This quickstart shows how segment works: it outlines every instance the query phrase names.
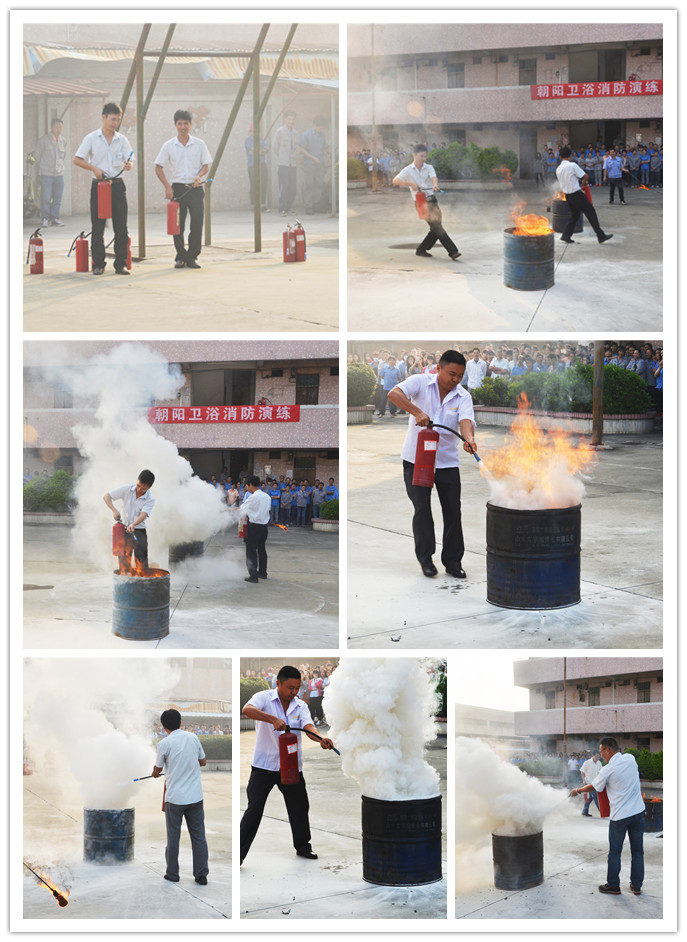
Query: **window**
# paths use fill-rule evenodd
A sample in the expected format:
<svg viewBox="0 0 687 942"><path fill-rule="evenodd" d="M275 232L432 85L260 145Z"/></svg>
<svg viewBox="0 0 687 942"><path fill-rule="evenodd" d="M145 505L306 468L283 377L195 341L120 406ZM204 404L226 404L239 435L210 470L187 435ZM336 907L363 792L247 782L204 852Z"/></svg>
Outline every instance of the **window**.
<svg viewBox="0 0 687 942"><path fill-rule="evenodd" d="M448 88L464 88L465 86L464 62L449 62L447 68Z"/></svg>
<svg viewBox="0 0 687 942"><path fill-rule="evenodd" d="M637 685L637 703L650 703L650 682L639 682Z"/></svg>
<svg viewBox="0 0 687 942"><path fill-rule="evenodd" d="M526 86L536 84L537 79L536 78L537 71L536 66L536 58L531 59L519 59L519 86Z"/></svg>
<svg viewBox="0 0 687 942"><path fill-rule="evenodd" d="M319 398L319 374L315 373L311 374L299 374L296 378L296 404L303 405L317 405Z"/></svg>
<svg viewBox="0 0 687 942"><path fill-rule="evenodd" d="M545 55L545 60L553 60L556 58L556 54L553 52L546 52Z"/></svg>
<svg viewBox="0 0 687 942"><path fill-rule="evenodd" d="M556 705L556 696L555 691L551 690L545 692L545 709L555 709Z"/></svg>
<svg viewBox="0 0 687 942"><path fill-rule="evenodd" d="M334 377L338 377L339 375L339 367L337 364L336 366L332 366L330 369L330 376Z"/></svg>
<svg viewBox="0 0 687 942"><path fill-rule="evenodd" d="M591 707L600 705L600 687L590 687L588 693L588 705Z"/></svg>
<svg viewBox="0 0 687 942"><path fill-rule="evenodd" d="M480 56L473 56L472 60L472 64L475 65L481 65L482 61L482 57Z"/></svg>
<svg viewBox="0 0 687 942"><path fill-rule="evenodd" d="M280 460L281 458L281 451L269 451L268 456L270 460Z"/></svg>

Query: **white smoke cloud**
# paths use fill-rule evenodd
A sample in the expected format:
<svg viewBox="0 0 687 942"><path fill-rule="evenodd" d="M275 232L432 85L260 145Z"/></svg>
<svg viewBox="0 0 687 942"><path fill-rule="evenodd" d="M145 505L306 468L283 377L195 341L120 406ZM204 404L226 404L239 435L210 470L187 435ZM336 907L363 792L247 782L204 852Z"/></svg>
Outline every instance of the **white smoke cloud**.
<svg viewBox="0 0 687 942"><path fill-rule="evenodd" d="M78 786L84 808L117 809L131 806L139 785L132 779L150 774L156 756L151 743L150 715L146 704L164 696L179 680L179 670L165 659L30 659L25 661L24 684L24 746L26 755L40 773L50 776L56 792L68 793Z"/></svg>
<svg viewBox="0 0 687 942"><path fill-rule="evenodd" d="M411 658L381 658L343 659L332 676L326 699L326 713L332 739L341 753L343 773L356 780L365 796L388 801L429 798L439 794L439 774L423 759L424 745L436 737L433 716L437 706L431 683L419 661Z"/></svg>
<svg viewBox="0 0 687 942"><path fill-rule="evenodd" d="M585 493L585 484L581 477L571 475L565 462L560 461L540 470L541 477L537 476L524 480L514 475L498 479L488 478L490 490L490 501L495 505L510 509L525 510L557 509L577 506L581 501Z"/></svg>

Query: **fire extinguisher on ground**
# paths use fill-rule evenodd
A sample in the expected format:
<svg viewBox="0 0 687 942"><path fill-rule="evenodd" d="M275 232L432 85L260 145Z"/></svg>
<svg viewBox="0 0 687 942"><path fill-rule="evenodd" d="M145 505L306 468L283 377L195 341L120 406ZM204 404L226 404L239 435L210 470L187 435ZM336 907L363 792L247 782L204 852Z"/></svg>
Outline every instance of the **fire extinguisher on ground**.
<svg viewBox="0 0 687 942"><path fill-rule="evenodd" d="M44 242L40 235L40 226L31 235L29 240L27 256L27 263L30 267L30 274L40 274L44 273Z"/></svg>
<svg viewBox="0 0 687 942"><path fill-rule="evenodd" d="M306 241L305 232L302 223L298 220L296 220L296 225L293 230L295 237L295 258L296 262L301 262L305 261L307 257L306 250Z"/></svg>
<svg viewBox="0 0 687 942"><path fill-rule="evenodd" d="M89 248L88 237L90 233L86 234L82 230L72 243L68 255L68 259L74 249L75 250L76 272L89 272Z"/></svg>
<svg viewBox="0 0 687 942"><path fill-rule="evenodd" d="M296 242L295 231L288 225L283 234L283 262L296 262Z"/></svg>
<svg viewBox="0 0 687 942"><path fill-rule="evenodd" d="M421 428L418 434L412 483L413 485L423 487L432 487L434 483L436 457L439 439L439 433L435 432L434 428L441 428L451 432L466 443L465 438L453 428L435 423L430 421L429 426ZM477 454L476 449L471 452L477 462L481 462L481 458Z"/></svg>

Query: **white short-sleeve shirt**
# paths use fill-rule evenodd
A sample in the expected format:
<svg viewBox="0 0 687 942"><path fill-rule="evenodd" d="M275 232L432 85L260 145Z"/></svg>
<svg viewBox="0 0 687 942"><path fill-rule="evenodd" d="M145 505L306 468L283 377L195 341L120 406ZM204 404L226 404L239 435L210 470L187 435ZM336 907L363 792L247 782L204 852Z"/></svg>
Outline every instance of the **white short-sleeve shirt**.
<svg viewBox="0 0 687 942"><path fill-rule="evenodd" d="M173 804L192 804L202 800L203 796L199 761L206 757L197 735L188 731L179 729L171 732L159 742L157 749L156 768L162 768L166 781L165 799Z"/></svg>
<svg viewBox="0 0 687 942"><path fill-rule="evenodd" d="M118 132L114 133L112 141L108 142L101 128L85 136L75 155L98 167L110 178L120 173L125 163L134 159L131 147L126 137Z"/></svg>
<svg viewBox="0 0 687 942"><path fill-rule="evenodd" d="M257 490L245 497L241 507L242 514L248 517L249 522L259 524L269 524L271 507L271 498L269 494L261 490Z"/></svg>
<svg viewBox="0 0 687 942"><path fill-rule="evenodd" d="M562 190L566 195L580 190L579 180L585 175L585 171L578 165L568 160L564 160L556 169L556 175Z"/></svg>
<svg viewBox="0 0 687 942"><path fill-rule="evenodd" d="M136 529L145 529L156 500L148 489L141 497L136 497L136 484L116 488L108 493L113 501L123 499L122 520L125 526L130 525L143 510L147 514L141 523L137 524Z"/></svg>
<svg viewBox="0 0 687 942"><path fill-rule="evenodd" d="M442 403L438 383L438 374L414 374L398 384L398 388L435 423L450 427L460 432L460 421L467 418L476 427L472 397L466 388L460 385L446 395ZM459 447L462 443L454 434L438 429L440 435L436 457L435 468L455 467L459 465ZM414 463L416 453L419 428L413 415L409 415L408 429L400 456L405 460Z"/></svg>
<svg viewBox="0 0 687 942"><path fill-rule="evenodd" d="M297 696L292 700L285 714L276 689L257 692L248 702L248 705L281 719L294 728L301 728L313 723L307 704ZM271 771L278 771L280 767L279 756L279 738L282 734L269 723L262 721L256 721L256 739L252 763L255 767ZM297 733L298 743L298 769L302 769L302 734Z"/></svg>
<svg viewBox="0 0 687 942"><path fill-rule="evenodd" d="M437 176L433 166L425 163L419 171L413 162L400 171L396 177L406 183L412 182L416 184L420 190L428 194L433 194L434 190L433 179ZM411 198L416 199L416 191L410 189Z"/></svg>
<svg viewBox="0 0 687 942"><path fill-rule="evenodd" d="M635 758L630 754L622 754L618 752L613 755L607 764L591 782L595 790L600 791L605 789L609 800L611 812L610 816L611 820L620 820L645 811L644 801L642 797L638 768Z"/></svg>
<svg viewBox="0 0 687 942"><path fill-rule="evenodd" d="M197 177L202 167L211 163L212 158L205 142L201 139L190 136L186 145L182 144L176 136L163 144L154 164L164 167L169 165L170 171L170 183L192 184Z"/></svg>

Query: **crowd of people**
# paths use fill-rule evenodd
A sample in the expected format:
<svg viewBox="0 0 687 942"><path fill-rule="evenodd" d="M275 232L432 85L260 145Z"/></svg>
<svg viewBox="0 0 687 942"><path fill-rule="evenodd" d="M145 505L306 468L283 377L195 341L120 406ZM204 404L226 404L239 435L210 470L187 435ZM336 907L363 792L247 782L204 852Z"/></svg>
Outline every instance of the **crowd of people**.
<svg viewBox="0 0 687 942"><path fill-rule="evenodd" d="M458 344L454 347L466 358L466 367L462 382L471 392L480 388L485 377L498 377L508 381L530 373L563 373L578 363L594 364L594 344L571 341L563 343L532 343L492 345L468 347ZM416 347L409 350L392 351L387 349L375 351L363 357L356 353L349 354L348 363L365 362L373 369L377 377L374 405L378 416L385 416L387 405L392 416L400 413L388 399L388 392L408 376L421 373L436 373L442 350L431 352ZM663 374L662 346L645 341L606 341L604 352L604 363L636 372L644 382L658 412L662 414Z"/></svg>
<svg viewBox="0 0 687 942"><path fill-rule="evenodd" d="M182 724L180 728L186 731L193 733L197 736L218 735L231 735L231 728L229 723L223 726L219 724L202 723L195 721L186 721L182 719ZM153 728L152 735L154 739L163 738L167 735L161 724L157 723Z"/></svg>
<svg viewBox="0 0 687 942"><path fill-rule="evenodd" d="M278 478L270 477L261 481L259 489L271 497L270 522L284 526L306 527L311 524L313 517L318 517L321 505L339 497L339 490L334 478L330 477L327 483L317 479L311 487L308 479L296 480L281 474ZM225 467L219 476L211 476L209 483L221 493L223 502L230 506L240 506L250 494L246 484L249 474L245 466L235 482Z"/></svg>
<svg viewBox="0 0 687 942"><path fill-rule="evenodd" d="M588 176L589 185L594 187L611 186L615 178L631 189L662 189L663 179L663 158L662 145L652 141L645 144L629 143L617 140L608 149L599 139L594 145L590 143L577 149L571 148L570 162L577 163ZM536 185L557 186L556 170L561 161L560 144L536 153L532 168Z"/></svg>
<svg viewBox="0 0 687 942"><path fill-rule="evenodd" d="M375 166L378 174L378 185L391 187L393 178L413 160L415 142L403 149L387 147L382 148L374 160L370 150L366 148L348 152L348 157L358 161L365 166L368 172L368 185L371 185L372 172ZM446 149L448 142L442 141L438 143L427 144L429 150Z"/></svg>
<svg viewBox="0 0 687 942"><path fill-rule="evenodd" d="M297 696L308 705L315 726L326 726L327 724L324 712L324 697L332 675L337 665L328 660L325 664L314 665L304 664L296 665L301 675L300 687ZM247 670L240 675L249 679L259 677L266 681L271 689L275 689L277 684L277 677L280 665L267 667L261 671Z"/></svg>

